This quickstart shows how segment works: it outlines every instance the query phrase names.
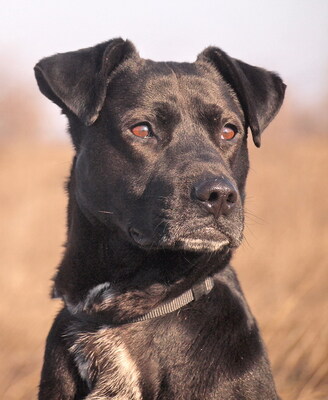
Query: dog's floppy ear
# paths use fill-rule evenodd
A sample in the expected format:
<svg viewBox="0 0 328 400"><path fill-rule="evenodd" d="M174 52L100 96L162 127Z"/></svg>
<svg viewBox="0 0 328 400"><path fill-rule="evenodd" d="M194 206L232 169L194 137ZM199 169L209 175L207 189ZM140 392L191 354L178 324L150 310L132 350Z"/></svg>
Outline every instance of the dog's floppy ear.
<svg viewBox="0 0 328 400"><path fill-rule="evenodd" d="M262 132L271 121L277 113L283 101L286 86L278 75L272 72L245 63L239 60L232 58L218 48L214 47L208 47L198 56L198 60L203 60L210 61L216 68L224 79L232 88L237 96L245 116L247 126L250 127L255 145L259 148L261 143L260 136Z"/></svg>
<svg viewBox="0 0 328 400"><path fill-rule="evenodd" d="M58 54L42 59L34 68L36 78L41 92L64 110L68 109L74 113L85 125L90 125L95 122L103 105L105 99L109 74L122 62L133 54L137 54L135 48L131 42L118 38L92 47L70 52Z"/></svg>

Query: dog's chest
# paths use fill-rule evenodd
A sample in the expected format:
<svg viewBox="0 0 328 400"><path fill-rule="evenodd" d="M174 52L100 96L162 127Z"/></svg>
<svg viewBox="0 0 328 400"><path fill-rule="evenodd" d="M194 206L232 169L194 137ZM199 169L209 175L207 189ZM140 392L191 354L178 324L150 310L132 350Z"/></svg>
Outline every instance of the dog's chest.
<svg viewBox="0 0 328 400"><path fill-rule="evenodd" d="M80 376L87 384L90 392L86 399L91 400L114 399L129 400L186 400L221 399L230 400L239 398L240 394L250 391L256 395L247 399L276 399L273 386L255 321L249 311L241 293L235 289L228 279L224 279L225 284L216 282L216 289L208 296L191 305L163 317L137 323L115 327L107 325L97 326L74 319L65 335L68 341L68 348L74 359Z"/></svg>
<svg viewBox="0 0 328 400"><path fill-rule="evenodd" d="M227 400L239 398L236 394L244 392L244 380L249 388L263 379L242 373L238 380L226 379L226 374L219 364L226 362L217 352L216 334L213 328L207 335L188 336L179 324L179 335L173 335L172 331L177 332L177 325L172 323L164 329L159 323L155 328L151 323L145 330L136 331L132 329L123 331L119 329L103 326L96 329L79 322L74 322L66 336L68 340L69 350L73 356L80 376L87 384L90 391L86 399L91 400L113 399L120 400L152 400L156 399L167 400L211 399L223 398ZM257 399L276 399L267 393L267 397L257 397Z"/></svg>

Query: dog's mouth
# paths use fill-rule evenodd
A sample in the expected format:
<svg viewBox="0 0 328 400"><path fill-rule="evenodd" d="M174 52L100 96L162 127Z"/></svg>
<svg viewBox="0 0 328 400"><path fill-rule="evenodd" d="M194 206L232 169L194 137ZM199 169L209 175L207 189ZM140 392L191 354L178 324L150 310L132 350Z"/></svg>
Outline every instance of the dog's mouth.
<svg viewBox="0 0 328 400"><path fill-rule="evenodd" d="M165 234L158 238L152 236L144 233L140 230L130 226L129 233L130 238L134 244L141 248L150 250L165 249L191 251L218 252L228 247L231 248L237 247L240 243L241 239L236 239L220 232L215 231L215 235L210 235L210 229L208 229L204 232L200 233L195 232L191 235L176 237Z"/></svg>

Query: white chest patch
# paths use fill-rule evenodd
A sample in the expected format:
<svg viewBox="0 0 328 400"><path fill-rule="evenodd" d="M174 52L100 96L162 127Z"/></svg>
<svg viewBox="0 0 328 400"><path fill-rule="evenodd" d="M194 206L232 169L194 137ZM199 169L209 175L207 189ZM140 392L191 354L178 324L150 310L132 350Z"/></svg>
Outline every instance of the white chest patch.
<svg viewBox="0 0 328 400"><path fill-rule="evenodd" d="M90 393L85 400L107 400L110 398L114 400L141 400L142 396L140 384L140 373L135 362L132 358L127 348L122 341L111 328L105 327L93 332L87 332L76 325L67 335L74 341L69 350L73 356L81 378L87 383Z"/></svg>

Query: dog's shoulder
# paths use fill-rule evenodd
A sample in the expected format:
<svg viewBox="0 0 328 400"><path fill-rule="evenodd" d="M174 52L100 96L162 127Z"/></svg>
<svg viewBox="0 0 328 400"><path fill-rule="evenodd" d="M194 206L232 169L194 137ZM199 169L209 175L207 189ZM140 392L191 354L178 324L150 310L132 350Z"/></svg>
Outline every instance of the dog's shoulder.
<svg viewBox="0 0 328 400"><path fill-rule="evenodd" d="M74 396L85 396L87 387L81 379L73 357L69 352L65 336L66 331L71 322L71 315L64 309L59 312L56 318L49 333L47 340L43 367L41 375L39 398L50 400L60 398L66 399L71 398L77 398Z"/></svg>

